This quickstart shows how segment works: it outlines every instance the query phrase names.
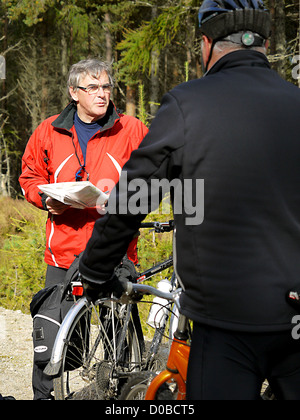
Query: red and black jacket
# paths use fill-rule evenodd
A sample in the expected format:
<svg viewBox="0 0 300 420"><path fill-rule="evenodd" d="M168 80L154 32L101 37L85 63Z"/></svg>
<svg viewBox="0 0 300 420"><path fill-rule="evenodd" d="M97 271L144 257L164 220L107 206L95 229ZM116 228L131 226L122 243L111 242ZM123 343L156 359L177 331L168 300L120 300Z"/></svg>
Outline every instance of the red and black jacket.
<svg viewBox="0 0 300 420"><path fill-rule="evenodd" d="M44 208L38 185L50 183L75 181L76 174L84 162L73 121L77 106L71 102L60 115L51 117L43 122L34 132L27 145L22 161L22 173L19 180L26 199L38 208ZM122 168L130 156L132 151L138 147L148 130L138 119L118 113L112 102L111 102L107 112L108 117L105 126L88 142L85 166L85 171L81 172L85 181L89 175L89 181L103 191L111 190L118 180ZM82 210L70 208L59 216L49 215L46 227L46 239L45 263L64 268L68 268L74 259L74 257L83 251L91 235L95 221L101 216L94 207Z"/></svg>

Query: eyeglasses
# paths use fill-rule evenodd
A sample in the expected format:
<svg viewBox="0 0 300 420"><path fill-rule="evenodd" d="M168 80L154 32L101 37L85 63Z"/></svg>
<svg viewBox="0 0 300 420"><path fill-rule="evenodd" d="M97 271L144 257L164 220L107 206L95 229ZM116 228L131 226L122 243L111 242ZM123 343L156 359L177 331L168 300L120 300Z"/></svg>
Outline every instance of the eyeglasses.
<svg viewBox="0 0 300 420"><path fill-rule="evenodd" d="M109 93L111 92L112 84L106 83L108 84L102 84L104 85L98 84L90 85L86 87L77 86L77 88L82 90L86 92L90 95L97 94L101 88L102 90L103 88L104 93Z"/></svg>

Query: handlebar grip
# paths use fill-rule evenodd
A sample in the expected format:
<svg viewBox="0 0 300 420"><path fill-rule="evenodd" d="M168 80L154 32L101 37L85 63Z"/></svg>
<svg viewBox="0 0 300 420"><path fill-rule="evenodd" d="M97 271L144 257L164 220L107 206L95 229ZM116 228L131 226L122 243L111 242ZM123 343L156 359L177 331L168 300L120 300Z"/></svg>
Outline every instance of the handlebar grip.
<svg viewBox="0 0 300 420"><path fill-rule="evenodd" d="M155 227L154 222L144 222L146 223L142 223L141 226L143 228L151 228Z"/></svg>

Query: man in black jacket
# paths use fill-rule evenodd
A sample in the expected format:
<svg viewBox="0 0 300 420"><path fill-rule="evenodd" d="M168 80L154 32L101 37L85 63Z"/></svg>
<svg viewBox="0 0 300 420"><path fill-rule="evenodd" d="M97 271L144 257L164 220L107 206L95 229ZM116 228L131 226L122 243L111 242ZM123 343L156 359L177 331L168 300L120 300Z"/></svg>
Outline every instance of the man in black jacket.
<svg viewBox="0 0 300 420"><path fill-rule="evenodd" d="M187 395L188 399L258 399L262 383L266 377L278 399L300 399L300 343L291 332L293 317L298 313L287 303L286 292L300 284L300 122L299 118L300 100L299 89L283 80L271 69L265 54L271 25L270 16L261 1L216 1L204 0L199 12L200 28L203 34L202 49L203 63L207 70L204 78L180 85L164 96L161 106L148 134L124 168L120 182L114 192L115 210L96 223L92 237L80 262L80 270L88 290L107 288L113 284L113 270L125 253L127 246L150 207L135 216L128 205L128 212L117 210L132 199L134 192L122 189L122 179L126 178L129 186L136 178L147 182L150 203L151 182L158 179L177 180L182 185L183 211L174 211L176 229L177 273L185 289L181 299L182 312L194 321L193 338L188 372ZM200 179L204 184L204 204L192 207L200 193ZM178 190L174 189L174 199L178 201ZM192 186L185 191L186 184Z"/></svg>

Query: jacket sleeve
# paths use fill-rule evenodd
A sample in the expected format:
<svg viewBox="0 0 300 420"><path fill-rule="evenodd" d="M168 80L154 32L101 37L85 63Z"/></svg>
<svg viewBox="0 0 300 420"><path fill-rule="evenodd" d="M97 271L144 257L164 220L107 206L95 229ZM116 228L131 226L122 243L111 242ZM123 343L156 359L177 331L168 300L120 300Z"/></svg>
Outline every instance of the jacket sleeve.
<svg viewBox="0 0 300 420"><path fill-rule="evenodd" d="M150 128L149 132L143 140L139 148L131 153L131 157L124 167L119 182L111 194L108 205L109 212L102 218L96 221L91 238L80 260L80 273L90 282L95 283L107 281L112 277L114 269L120 262L126 251L130 242L138 230L142 221L150 211L154 210L151 206L151 179L172 179L173 175L180 172L185 129L183 116L175 98L170 93L163 98L161 107ZM137 190L132 188L138 180L142 180L148 187L145 192L147 203L143 210L137 213L130 208L130 202L134 200Z"/></svg>
<svg viewBox="0 0 300 420"><path fill-rule="evenodd" d="M39 208L43 209L42 196L38 193L42 193L37 186L49 183L49 175L47 171L48 152L45 146L45 141L49 136L48 122L46 121L37 128L32 135L29 140L22 158L22 171L19 180L22 191L27 201Z"/></svg>

